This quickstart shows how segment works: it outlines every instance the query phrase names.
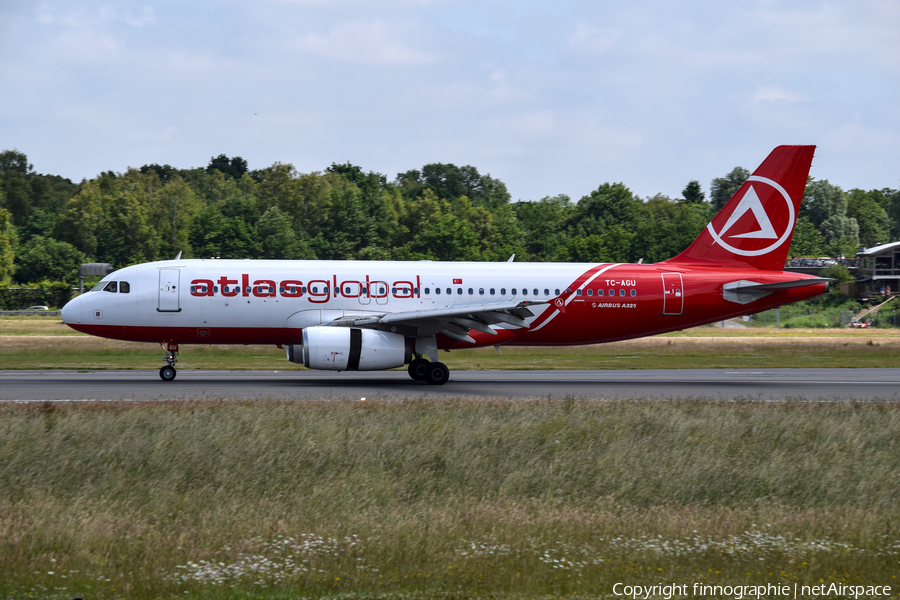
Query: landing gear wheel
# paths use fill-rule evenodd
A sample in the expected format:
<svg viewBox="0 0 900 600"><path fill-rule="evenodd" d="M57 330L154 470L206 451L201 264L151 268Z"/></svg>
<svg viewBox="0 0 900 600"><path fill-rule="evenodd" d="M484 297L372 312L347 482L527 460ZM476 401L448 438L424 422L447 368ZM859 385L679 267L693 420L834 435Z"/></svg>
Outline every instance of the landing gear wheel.
<svg viewBox="0 0 900 600"><path fill-rule="evenodd" d="M426 370L429 364L431 364L429 360L422 358L416 358L410 362L408 369L409 376L414 380L424 380L426 377Z"/></svg>
<svg viewBox="0 0 900 600"><path fill-rule="evenodd" d="M159 372L160 378L164 381L171 381L175 379L177 373L175 368L171 366L167 365L161 368Z"/></svg>
<svg viewBox="0 0 900 600"><path fill-rule="evenodd" d="M448 367L442 363L438 362L434 362L432 363L428 363L425 373L425 379L429 384L436 385L444 385L449 379L449 375L450 373Z"/></svg>

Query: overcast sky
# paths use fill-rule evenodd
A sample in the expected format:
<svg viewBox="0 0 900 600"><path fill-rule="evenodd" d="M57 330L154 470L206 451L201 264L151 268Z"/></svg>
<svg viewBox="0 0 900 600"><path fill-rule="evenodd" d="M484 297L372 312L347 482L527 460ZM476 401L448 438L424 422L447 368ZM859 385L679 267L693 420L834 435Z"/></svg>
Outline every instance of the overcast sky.
<svg viewBox="0 0 900 600"><path fill-rule="evenodd" d="M154 162L184 168L203 166L220 153L246 158L252 170L283 161L306 173L346 161L389 176L433 162L468 164L505 182L515 201L566 193L576 200L605 182L622 181L643 198L660 192L676 198L689 180L698 179L707 193L710 181L739 165L752 170L778 144L817 144L812 175L847 188L900 187L900 3L895 0L691 2L468 0L163 0L143 2L1 0L0 17L0 148L24 151L37 172L63 175L75 181Z"/></svg>

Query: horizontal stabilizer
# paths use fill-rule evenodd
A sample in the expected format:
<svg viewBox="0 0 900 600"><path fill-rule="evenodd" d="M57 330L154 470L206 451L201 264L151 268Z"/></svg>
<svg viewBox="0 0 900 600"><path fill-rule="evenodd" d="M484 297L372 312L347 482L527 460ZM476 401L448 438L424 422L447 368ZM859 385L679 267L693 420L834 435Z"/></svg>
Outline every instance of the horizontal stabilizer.
<svg viewBox="0 0 900 600"><path fill-rule="evenodd" d="M807 278L805 279L784 281L766 284L758 284L751 282L736 282L740 284L744 283L748 285L739 285L727 288L731 291L743 293L766 292L770 292L825 283L829 283L833 279L823 278Z"/></svg>
<svg viewBox="0 0 900 600"><path fill-rule="evenodd" d="M743 280L726 283L723 287L723 296L725 300L741 304L747 304L755 301L773 292L821 284L827 284L833 280L826 278L805 278L802 279L760 284L758 282Z"/></svg>

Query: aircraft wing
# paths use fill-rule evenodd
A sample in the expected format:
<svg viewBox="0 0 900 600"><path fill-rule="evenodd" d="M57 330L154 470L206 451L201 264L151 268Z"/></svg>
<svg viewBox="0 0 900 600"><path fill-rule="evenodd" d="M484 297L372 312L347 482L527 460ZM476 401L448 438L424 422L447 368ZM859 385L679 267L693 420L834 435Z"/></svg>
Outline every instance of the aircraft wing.
<svg viewBox="0 0 900 600"><path fill-rule="evenodd" d="M530 327L524 319L535 316L529 307L550 303L546 301L528 301L477 304L382 314L346 315L326 325L335 326L376 328L386 325L413 325L419 327L428 325L454 340L475 343L468 333L472 329L491 335L497 334L490 326L499 324L522 328Z"/></svg>

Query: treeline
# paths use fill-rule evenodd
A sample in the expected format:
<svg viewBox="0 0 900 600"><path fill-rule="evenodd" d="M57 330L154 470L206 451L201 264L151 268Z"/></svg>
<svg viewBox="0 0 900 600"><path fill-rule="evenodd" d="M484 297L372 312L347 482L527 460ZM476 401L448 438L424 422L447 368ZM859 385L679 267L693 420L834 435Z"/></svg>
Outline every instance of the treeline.
<svg viewBox="0 0 900 600"><path fill-rule="evenodd" d="M348 163L333 164L322 172L300 173L290 163L251 171L243 158L221 155L210 160L206 168L180 169L155 163L122 173L106 172L77 184L59 176L36 173L24 154L11 149L0 153L0 282L74 281L81 262L109 262L118 268L137 263L175 257L180 250L188 257L299 259L432 260L501 261L516 253L518 261L658 261L670 258L686 247L750 174L740 166L710 184L708 201L698 181L689 182L678 199L660 195L641 199L621 183L605 183L576 202L563 195L513 203L504 183L469 166L431 164L389 178ZM894 189L844 191L826 181L809 180L790 255L794 256L853 255L859 245L871 246L900 238L900 193Z"/></svg>

